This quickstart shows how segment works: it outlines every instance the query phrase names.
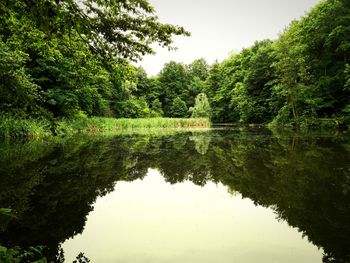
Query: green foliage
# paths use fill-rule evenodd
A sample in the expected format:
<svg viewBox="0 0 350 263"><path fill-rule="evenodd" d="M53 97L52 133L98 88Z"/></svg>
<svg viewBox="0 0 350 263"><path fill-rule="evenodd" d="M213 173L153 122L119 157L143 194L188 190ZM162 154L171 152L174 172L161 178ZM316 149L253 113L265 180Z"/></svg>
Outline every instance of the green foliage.
<svg viewBox="0 0 350 263"><path fill-rule="evenodd" d="M8 113L21 115L31 113L34 115L39 113L38 106L40 99L39 90L39 86L33 83L32 79L28 73L28 69L25 68L25 64L28 59L28 55L20 50L12 50L7 44L2 41L0 35L0 112L8 112Z"/></svg>
<svg viewBox="0 0 350 263"><path fill-rule="evenodd" d="M0 112L22 117L44 117L51 121L55 118L73 118L82 112L88 116L142 117L149 116L148 104L160 96L152 80L148 80L145 72L130 65L129 60L136 60L145 54L153 52L150 44L155 43L171 48L173 35L190 35L181 27L160 23L152 7L146 0L128 1L96 1L92 0L76 1L37 0L19 1L4 0L0 4Z"/></svg>
<svg viewBox="0 0 350 263"><path fill-rule="evenodd" d="M195 104L193 108L191 107L190 109L192 119L193 118L211 118L211 108L207 97L205 93L201 93L199 94L198 94L195 100Z"/></svg>
<svg viewBox="0 0 350 263"><path fill-rule="evenodd" d="M184 93L187 105L194 105L196 96L204 91L206 87L205 85L205 81L201 80L199 77L195 76L190 82L187 87L186 92Z"/></svg>
<svg viewBox="0 0 350 263"><path fill-rule="evenodd" d="M348 47L350 42L345 37L349 23L350 6L347 1L337 0L328 0L320 3L306 16L299 21L292 23L286 31L275 44L275 53L278 59L274 66L278 74L280 85L278 91L280 98L285 101L285 107L283 107L284 115L287 116L286 111L290 111L292 118L292 123L298 125L310 119L333 117L338 114L343 115L341 111L344 106L348 103L350 94L346 88L346 68L348 57ZM283 122L291 122L290 119L285 119L281 117L276 117Z"/></svg>
<svg viewBox="0 0 350 263"><path fill-rule="evenodd" d="M158 97L162 104L165 117L166 116L173 116L171 110L172 104L176 97L178 97L185 102L187 107L191 107L194 106L196 96L207 88L205 81L208 75L208 69L209 67L207 63L204 59L196 59L190 65L186 65L172 61L168 63L166 63L156 78L154 83L159 87L154 90L158 90Z"/></svg>
<svg viewBox="0 0 350 263"><path fill-rule="evenodd" d="M213 116L212 118L217 122L221 122L226 120L220 119L221 114L220 114L223 110L222 108L223 104L220 104L219 101L218 97L214 96L218 93L218 91L221 85L221 81L223 78L223 71L221 70L221 66L222 65L217 62L210 67L207 79L206 80L205 92L208 96L208 99L213 111Z"/></svg>
<svg viewBox="0 0 350 263"><path fill-rule="evenodd" d="M158 98L157 98L152 102L151 109L151 117L162 117L164 113L163 114L162 105Z"/></svg>
<svg viewBox="0 0 350 263"><path fill-rule="evenodd" d="M213 110L213 119L217 122L233 122L240 121L246 123L263 123L271 120L276 106L272 87L275 79L274 72L271 65L275 59L273 55L272 42L268 40L257 42L251 47L244 49L238 54L233 55L220 64L214 64L208 75L206 92L209 94L209 100Z"/></svg>
<svg viewBox="0 0 350 263"><path fill-rule="evenodd" d="M145 98L144 97L138 98L131 96L128 100L124 101L121 103L121 107L123 110L120 116L122 116L126 118L141 118L150 117L151 111L149 107Z"/></svg>
<svg viewBox="0 0 350 263"><path fill-rule="evenodd" d="M172 105L170 109L171 118L172 117L187 117L188 115L188 109L186 103L178 97L176 97L173 101Z"/></svg>
<svg viewBox="0 0 350 263"><path fill-rule="evenodd" d="M249 96L246 88L244 84L239 82L238 82L235 87L232 91L232 98L230 106L233 110L234 108L238 113L240 117L240 122L247 123L251 122L252 119L254 119L255 107L254 102Z"/></svg>
<svg viewBox="0 0 350 263"><path fill-rule="evenodd" d="M188 75L186 68L184 64L172 61L166 64L165 64L158 76L160 87L160 91L159 98L162 104L165 116L171 116L176 117L172 113L171 109L175 98L179 97L183 100L185 96L186 89L189 82Z"/></svg>
<svg viewBox="0 0 350 263"><path fill-rule="evenodd" d="M204 90L208 96L210 104L213 110L213 121L221 122L268 123L272 121L272 125L283 126L289 125L296 127L325 126L322 120L332 118L337 126L346 125L349 121L347 115L350 96L349 81L349 60L350 42L347 37L349 29L350 6L348 2L343 0L327 0L321 2L304 17L298 21L293 21L277 41L273 42L269 40L260 41L236 54L231 56L221 63L216 63L211 66Z"/></svg>
<svg viewBox="0 0 350 263"><path fill-rule="evenodd" d="M42 253L43 247L37 246L39 247L30 247L26 250L24 250L18 247L11 248L9 249L3 246L0 246L0 262L7 263L15 263L26 262L41 263L45 263L47 262L46 258L42 256Z"/></svg>
<svg viewBox="0 0 350 263"><path fill-rule="evenodd" d="M239 120L239 116L237 110L231 107L230 103L232 99L231 93L237 82L243 82L243 75L241 61L243 56L240 54L238 55L233 55L226 60L221 63L220 68L220 81L218 86L211 101L212 106L214 114L213 117L215 122L235 122Z"/></svg>
<svg viewBox="0 0 350 263"><path fill-rule="evenodd" d="M50 128L50 124L47 120L33 119L19 119L21 118L5 115L0 117L0 138L7 140L13 138L37 138L44 137L51 134Z"/></svg>
<svg viewBox="0 0 350 263"><path fill-rule="evenodd" d="M146 97L148 102L151 97L156 99L159 95L156 90L153 90L154 86L153 84L152 86L152 80L149 79L146 72L145 71L142 67L140 67L136 69L136 86L132 93L134 95L137 97ZM156 94L151 94L154 93Z"/></svg>
<svg viewBox="0 0 350 263"><path fill-rule="evenodd" d="M275 49L277 60L278 61L273 64L279 77L279 84L280 84L278 92L280 98L286 100L286 107L283 108L283 111L290 110L293 119L296 120L300 115L300 108L304 98L300 91L306 88L305 84L309 81L308 65L307 64L308 59L306 51L306 46L298 37L300 33L299 22L293 22L290 27L280 38L275 44Z"/></svg>
<svg viewBox="0 0 350 263"><path fill-rule="evenodd" d="M274 92L273 87L276 83L276 72L271 66L276 60L273 47L273 43L268 40L257 42L250 49L251 54L247 62L244 80L243 82L246 91L247 99L252 101L254 108L251 113L249 118L244 118L245 122L264 123L269 122L277 112L280 107L280 103Z"/></svg>
<svg viewBox="0 0 350 263"><path fill-rule="evenodd" d="M188 71L189 75L192 79L196 77L203 81L205 81L206 80L208 76L209 66L204 58L194 60L189 66L188 64Z"/></svg>
<svg viewBox="0 0 350 263"><path fill-rule="evenodd" d="M181 27L165 24L159 22L153 8L146 0L127 1L107 0L98 1L94 0L75 1L35 0L30 0L22 3L6 0L1 6L2 11L9 11L14 13L20 17L24 16L30 20L38 29L48 35L59 34L63 32L69 32L76 31L82 40L96 55L101 56L107 59L120 58L125 58L138 59L142 55L153 52L150 46L153 43L158 43L163 46L171 46L173 35L190 35Z"/></svg>
<svg viewBox="0 0 350 263"><path fill-rule="evenodd" d="M12 209L8 208L0 208L0 215L2 215L13 218L16 218L16 216L13 212Z"/></svg>

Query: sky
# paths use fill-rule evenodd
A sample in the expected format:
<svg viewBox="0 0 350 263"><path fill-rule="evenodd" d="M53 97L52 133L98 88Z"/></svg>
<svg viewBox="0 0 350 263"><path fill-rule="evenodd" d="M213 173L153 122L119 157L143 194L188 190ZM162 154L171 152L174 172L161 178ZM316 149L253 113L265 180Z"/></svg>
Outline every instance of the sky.
<svg viewBox="0 0 350 263"><path fill-rule="evenodd" d="M150 76L156 75L162 68L164 64L170 61L182 62L189 65L194 59L203 58L210 64L216 60L221 61L228 57L231 53L237 53L243 48L251 46L256 40L271 39L277 39L279 34L289 25L292 20L297 19L306 14L311 8L317 4L321 0L149 0L149 3L154 7L161 22L182 26L191 33L191 37L174 37L174 43L173 45L177 47L177 51L169 51L165 48L161 48L155 45L153 47L157 54L153 55L147 55L137 64L143 67Z"/></svg>

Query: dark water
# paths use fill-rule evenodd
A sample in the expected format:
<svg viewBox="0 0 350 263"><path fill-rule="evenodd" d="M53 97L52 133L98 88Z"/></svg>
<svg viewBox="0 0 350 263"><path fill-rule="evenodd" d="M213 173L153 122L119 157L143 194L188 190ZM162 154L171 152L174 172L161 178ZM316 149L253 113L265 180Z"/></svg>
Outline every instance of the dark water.
<svg viewBox="0 0 350 263"><path fill-rule="evenodd" d="M198 133L185 133L168 136L128 136L109 138L78 138L64 139L51 142L34 142L23 144L0 145L0 207L12 208L16 212L18 219L0 217L0 244L8 247L19 246L23 248L39 245L45 245L44 255L52 262L70 262L82 251L93 262L320 262L350 262L350 136L342 133L322 134L273 134L267 130L227 129Z"/></svg>

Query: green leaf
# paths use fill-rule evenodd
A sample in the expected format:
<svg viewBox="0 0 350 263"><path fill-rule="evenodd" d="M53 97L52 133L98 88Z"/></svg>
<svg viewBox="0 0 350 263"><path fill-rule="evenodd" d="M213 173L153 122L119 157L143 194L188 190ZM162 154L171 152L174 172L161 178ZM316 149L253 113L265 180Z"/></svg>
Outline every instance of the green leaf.
<svg viewBox="0 0 350 263"><path fill-rule="evenodd" d="M0 214L2 214L9 217L16 218L18 217L12 212L12 209L6 208L0 208Z"/></svg>
<svg viewBox="0 0 350 263"><path fill-rule="evenodd" d="M7 250L7 248L0 245L0 254L6 254Z"/></svg>

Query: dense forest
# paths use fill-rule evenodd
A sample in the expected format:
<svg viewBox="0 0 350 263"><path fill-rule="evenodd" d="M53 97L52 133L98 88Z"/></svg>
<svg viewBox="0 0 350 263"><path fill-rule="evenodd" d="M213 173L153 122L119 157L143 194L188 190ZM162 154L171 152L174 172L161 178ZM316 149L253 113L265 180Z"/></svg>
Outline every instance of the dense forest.
<svg viewBox="0 0 350 263"><path fill-rule="evenodd" d="M223 61L210 65L203 59L198 59L187 65L169 61L155 77L148 77L144 69L133 66L132 62L141 59L142 55L153 52L149 44L156 43L172 49L172 35L190 35L183 27L160 23L152 8L146 0L102 1L84 0L79 4L73 0L5 0L0 2L0 112L2 116L15 116L19 118L76 118L80 116L100 116L124 118L159 117L210 117L215 122L266 123L297 126L347 126L350 122L350 2L346 0L323 0L300 20L292 22L275 41L268 40L260 41Z"/></svg>

